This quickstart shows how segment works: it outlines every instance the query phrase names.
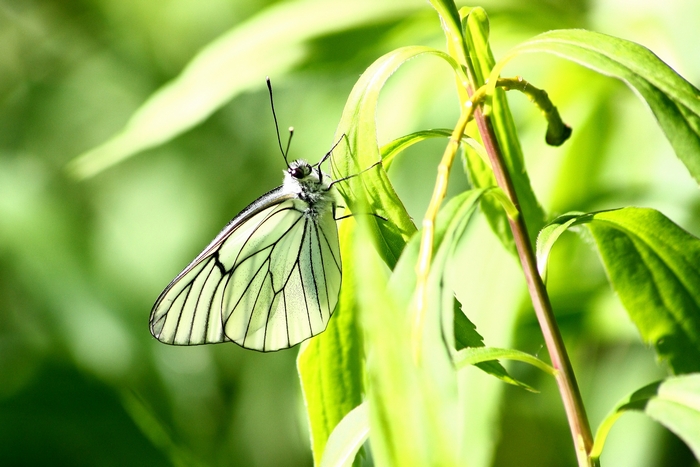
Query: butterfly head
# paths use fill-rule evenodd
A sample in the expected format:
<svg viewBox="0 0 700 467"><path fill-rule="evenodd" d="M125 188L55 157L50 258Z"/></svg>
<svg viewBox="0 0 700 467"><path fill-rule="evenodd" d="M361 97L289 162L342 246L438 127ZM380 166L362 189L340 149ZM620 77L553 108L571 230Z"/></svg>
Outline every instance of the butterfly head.
<svg viewBox="0 0 700 467"><path fill-rule="evenodd" d="M295 193L298 198L304 201L312 208L320 209L333 199L330 193L329 177L321 172L319 167L310 165L309 163L303 160L295 160L289 164L289 166L285 172L284 187L284 191Z"/></svg>
<svg viewBox="0 0 700 467"><path fill-rule="evenodd" d="M295 160L289 164L287 172L290 176L299 181L304 181L308 177L312 175L314 171L310 164L303 160Z"/></svg>

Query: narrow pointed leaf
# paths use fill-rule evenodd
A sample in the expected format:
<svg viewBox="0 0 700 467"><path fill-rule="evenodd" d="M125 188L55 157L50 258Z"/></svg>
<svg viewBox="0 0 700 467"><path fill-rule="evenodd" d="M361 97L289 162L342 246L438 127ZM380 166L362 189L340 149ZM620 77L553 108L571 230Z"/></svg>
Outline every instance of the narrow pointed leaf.
<svg viewBox="0 0 700 467"><path fill-rule="evenodd" d="M493 93L489 106L487 117L491 124L506 168L510 176L520 204L521 213L528 227L533 244L536 234L545 222L545 214L532 188L525 166L523 154L505 93L502 89L496 89ZM492 69L496 63L488 43L489 29L488 19L483 9L475 8L470 11L465 22L467 44L474 69L477 88L484 85ZM482 207L492 228L507 249L515 254L515 248L509 226L508 217L496 199L486 198L482 202ZM475 186L485 188L497 185L491 167L471 151L466 152L469 173ZM479 130L485 132L485 127Z"/></svg>
<svg viewBox="0 0 700 467"><path fill-rule="evenodd" d="M342 141L333 153L331 168L335 179L348 177L370 167L380 160L380 148L377 138L375 115L380 92L389 77L406 61L421 55L437 57L439 61L445 63L445 71L450 72L459 67L446 53L427 47L413 46L400 48L386 54L375 61L362 75L355 85L346 103L341 120L336 132L336 140ZM390 267L394 266L405 244L416 229L391 184L382 166L377 167L337 185L338 189L344 197L350 208L356 211L358 206L365 206L370 212L387 218L389 222L376 218L369 219L374 233L375 243L382 257Z"/></svg>
<svg viewBox="0 0 700 467"><path fill-rule="evenodd" d="M136 111L123 130L101 145L81 155L70 163L69 169L77 178L89 177L141 151L161 144L200 123L236 95L247 90L263 86L266 75L280 76L302 61L306 54L306 42L323 35L404 15L424 6L418 0L395 0L378 2L369 0L358 0L351 2L340 0L304 0L278 3L266 9L218 38L199 52L175 79L158 90Z"/></svg>

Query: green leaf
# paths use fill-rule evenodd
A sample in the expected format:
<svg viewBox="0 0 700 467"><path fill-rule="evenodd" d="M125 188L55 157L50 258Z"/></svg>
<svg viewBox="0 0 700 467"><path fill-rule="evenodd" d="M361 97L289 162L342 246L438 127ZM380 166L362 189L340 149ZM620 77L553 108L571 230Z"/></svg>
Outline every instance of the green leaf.
<svg viewBox="0 0 700 467"><path fill-rule="evenodd" d="M387 172L388 172L393 161L401 152L412 145L429 138L449 138L451 135L451 131L447 129L430 129L416 132L400 137L382 146L380 150L382 160L382 164Z"/></svg>
<svg viewBox="0 0 700 467"><path fill-rule="evenodd" d="M531 237L531 242L534 243L536 234L545 222L545 214L536 197L528 177L519 140L504 91L499 88L494 91L488 106L484 111L492 125L505 167L510 176L520 204L520 208ZM475 7L464 20L468 50L471 58L477 87L484 85L488 76L495 64L494 58L488 43L489 27L488 19L483 9ZM492 228L506 248L514 254L515 250L507 216L498 201L490 198L483 198L482 208ZM491 167L471 151L466 151L467 164L473 184L477 187L489 187L497 185Z"/></svg>
<svg viewBox="0 0 700 467"><path fill-rule="evenodd" d="M461 194L449 201L438 215L435 234L435 253L428 291L429 314L421 331L422 344L420 358L426 364L417 364L414 360L414 341L412 317L413 297L416 282L415 267L420 241L419 234L415 235L405 249L387 285L386 280L373 271L382 269L364 254L363 267L358 283L360 296L364 296L362 310L367 352L368 393L372 425L371 443L379 465L458 465L459 404L457 394L456 375L449 350L454 344L446 343L444 338L452 329L453 307L454 300L451 291L445 291L443 285L444 264L461 235L483 192L478 190ZM358 256L363 249L360 237L356 247ZM472 339L482 341L471 325L475 335ZM445 297L449 298L447 308L443 308Z"/></svg>
<svg viewBox="0 0 700 467"><path fill-rule="evenodd" d="M437 249L431 269L431 284L445 294L443 303L434 295L434 301L430 306L436 310L440 310L442 318L434 318L433 322L450 319L454 322L442 321L445 336L454 336L447 341L453 340L452 348L459 350L468 347L484 347L483 337L477 332L476 327L468 318L452 295L452 291L444 289L442 277L447 268L445 261L451 259L476 204L488 190L474 190L465 192L452 198L440 211L436 220L434 240ZM417 262L420 244L420 235L416 234L411 240L405 249L391 279L390 285L399 293L403 290L401 305L407 307L411 292L416 287L415 266ZM479 362L476 366L483 371L505 382L524 387L528 386L511 378L504 367L497 361Z"/></svg>
<svg viewBox="0 0 700 467"><path fill-rule="evenodd" d="M582 213L568 213L558 217L542 228L538 235L536 245L536 253L538 270L543 279L546 279L547 266L549 255L553 246L560 236L572 226L590 221L590 217Z"/></svg>
<svg viewBox="0 0 700 467"><path fill-rule="evenodd" d="M366 364L367 397L370 414L370 438L375 465L423 466L428 465L456 465L449 457L450 451L439 447L442 440L450 447L452 435L433 406L441 402L426 393L421 375L412 358L410 333L406 312L396 301L397 297L389 291L387 283L389 272L377 253L367 246L371 234L364 228L358 229L353 249L358 264L363 268L356 270L357 292L359 297L360 313L367 357ZM363 225L365 218L360 218L358 224Z"/></svg>
<svg viewBox="0 0 700 467"><path fill-rule="evenodd" d="M454 299L454 328L455 350L459 351L463 350L482 349L486 349L483 338L476 330L476 327L467 317L459 305L458 300ZM530 386L511 377L503 366L495 358L474 362L473 365L488 374L495 377L503 382L531 390ZM457 361L459 352L455 356L455 365L459 368Z"/></svg>
<svg viewBox="0 0 700 467"><path fill-rule="evenodd" d="M700 374L694 374L671 377L644 387L631 394L618 403L612 411L603 421L597 431L591 456L597 459L601 453L607 436L615 421L625 412L632 410L643 412L672 431L688 445L694 454L696 460L700 461L700 395Z"/></svg>
<svg viewBox="0 0 700 467"><path fill-rule="evenodd" d="M697 182L700 182L700 91L673 70L648 49L636 43L594 32L583 30L557 30L541 34L517 46L505 56L492 71L491 79L495 82L503 66L510 60L519 54L535 52L545 52L557 55L592 69L600 73L618 78L637 91L649 106L677 155Z"/></svg>
<svg viewBox="0 0 700 467"><path fill-rule="evenodd" d="M460 369L470 365L476 365L480 363L502 359L506 359L519 361L530 364L554 377L557 371L552 367L536 357L520 351L512 349L504 349L488 347L470 347L461 350L457 353L454 360L457 368Z"/></svg>
<svg viewBox="0 0 700 467"><path fill-rule="evenodd" d="M650 209L626 208L618 210L596 213L589 227L595 239L614 288L645 341L654 344L660 357L668 361L674 373L700 372L700 276L700 240L681 228L657 211Z"/></svg>
<svg viewBox="0 0 700 467"><path fill-rule="evenodd" d="M315 465L319 465L326 449L326 444L331 434L341 420L363 401L363 381L364 375L362 342L357 323L355 269L355 256L350 248L354 222L343 221L340 228L341 252L343 263L343 281L339 302L326 330L319 335L303 344L298 356L297 363L310 430L313 457Z"/></svg>
<svg viewBox="0 0 700 467"><path fill-rule="evenodd" d="M158 90L138 109L120 132L101 145L81 155L70 163L69 170L79 178L89 177L141 151L164 143L201 122L236 95L264 85L265 75L281 76L302 61L307 53L306 43L318 37L338 31L402 16L423 7L422 3L415 0L374 1L360 0L349 2L342 0L308 0L277 3L224 34L200 51L190 62L178 77Z"/></svg>
<svg viewBox="0 0 700 467"><path fill-rule="evenodd" d="M341 142L333 153L331 164L332 172L335 179L345 178L356 174L381 160L375 118L379 93L390 76L406 61L421 55L437 56L454 70L459 68L446 53L428 47L414 46L400 48L386 54L375 61L362 75L355 85L346 103L336 134L336 139ZM375 218L369 219L377 248L385 262L393 268L405 244L416 229L381 165L375 168L336 185L351 209L355 212L369 212L381 215L389 222Z"/></svg>
<svg viewBox="0 0 700 467"><path fill-rule="evenodd" d="M401 152L412 145L429 138L450 138L452 131L448 129L431 129L416 132L400 137L382 146L380 151L382 159L382 164L385 170L388 172L393 161ZM488 161L488 157L482 145L474 139L464 135L461 142L468 144L482 159Z"/></svg>
<svg viewBox="0 0 700 467"><path fill-rule="evenodd" d="M369 436L369 411L366 401L348 413L336 427L330 437L327 446L320 464L321 467L343 467L351 465L356 456Z"/></svg>
<svg viewBox="0 0 700 467"><path fill-rule="evenodd" d="M560 217L547 227L537 255L543 257L564 226L579 223L586 223L595 240L612 285L646 343L653 344L660 358L667 361L675 374L700 371L700 264L700 239L688 233L656 210L641 208L625 208L577 216L569 215Z"/></svg>
<svg viewBox="0 0 700 467"><path fill-rule="evenodd" d="M354 212L382 214L388 221L362 214L363 221L373 226L380 253L387 264L393 268L411 233L416 232L413 224L381 167L359 173L379 160L379 149L376 137L375 113L379 92L390 75L406 60L421 54L437 55L454 65L450 58L443 53L426 47L407 47L390 53L377 60L359 79L349 97L337 131L338 147L333 154L331 167L336 178L353 177L336 185ZM344 262L343 286L336 314L324 333L309 342L299 357L299 367L312 434L314 457L317 463L325 448L326 440L335 426L347 413L362 401L362 375L360 339L355 321L356 309L354 292L359 286L354 283L357 274L347 258L355 258L354 243L344 236L341 240L341 252ZM343 352L350 352L349 357L341 358Z"/></svg>

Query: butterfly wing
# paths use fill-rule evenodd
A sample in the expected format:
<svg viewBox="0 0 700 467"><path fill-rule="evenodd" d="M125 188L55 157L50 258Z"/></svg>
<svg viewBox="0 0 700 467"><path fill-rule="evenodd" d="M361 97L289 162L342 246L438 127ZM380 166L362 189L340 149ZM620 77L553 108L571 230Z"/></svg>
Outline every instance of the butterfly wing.
<svg viewBox="0 0 700 467"><path fill-rule="evenodd" d="M151 333L164 343L187 345L232 341L244 347L262 351L272 351L290 347L324 330L337 303L341 280L341 267L337 230L332 206L316 215L309 215L304 201L277 189L263 196L233 220L212 242L165 290L158 299L151 314Z"/></svg>

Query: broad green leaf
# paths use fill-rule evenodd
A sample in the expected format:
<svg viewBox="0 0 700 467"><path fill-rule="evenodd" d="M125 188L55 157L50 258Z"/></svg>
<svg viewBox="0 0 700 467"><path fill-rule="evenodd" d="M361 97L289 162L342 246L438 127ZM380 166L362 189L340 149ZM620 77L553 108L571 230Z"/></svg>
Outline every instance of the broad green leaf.
<svg viewBox="0 0 700 467"><path fill-rule="evenodd" d="M530 183L516 130L504 91L496 88L485 112L486 121L490 121L506 169L510 176L519 201L521 213L524 217L533 245L536 234L545 222L545 214L536 197ZM488 41L489 31L488 19L483 9L474 7L463 21L465 29L467 44L474 71L475 87L484 85L495 63ZM486 197L482 202L482 207L492 228L506 248L514 254L515 248L507 217L498 201ZM466 151L467 164L472 181L476 187L484 187L497 186L491 167L470 151ZM487 128L479 126L479 131L484 132Z"/></svg>
<svg viewBox="0 0 700 467"><path fill-rule="evenodd" d="M687 444L694 454L696 460L700 461L700 373L672 377L646 386L634 392L618 403L608 416L604 419L597 431L591 456L595 458L600 457L607 436L615 421L625 412L632 410L641 411L673 432Z"/></svg>
<svg viewBox="0 0 700 467"><path fill-rule="evenodd" d="M248 20L232 29L211 43L196 55L178 77L158 90L136 111L123 130L101 145L81 155L70 163L69 170L78 177L89 177L141 151L164 143L201 122L236 95L264 85L265 75L281 76L302 61L306 55L306 42L327 34L398 17L424 7L418 0L394 0L378 2L370 0L301 0L274 4Z"/></svg>
<svg viewBox="0 0 700 467"><path fill-rule="evenodd" d="M595 214L589 226L597 244L613 286L645 341L653 344L661 358L667 359L674 373L686 373L700 371L700 279L700 240L681 228L657 211L650 209L627 208Z"/></svg>
<svg viewBox="0 0 700 467"><path fill-rule="evenodd" d="M563 216L551 224L557 232L561 226L585 223L594 237L612 285L639 331L644 341L654 345L657 353L661 359L667 360L673 372L677 374L700 371L700 274L700 239L688 233L659 212L652 209L638 208L626 208L617 210L587 214L576 217L571 215ZM550 235L548 240L540 243L550 248L556 237Z"/></svg>
<svg viewBox="0 0 700 467"><path fill-rule="evenodd" d="M447 64L446 71L457 69L456 63L445 53L431 48L415 46L400 48L386 54L375 61L362 75L355 85L346 103L336 134L336 140L342 141L333 153L331 164L333 176L338 179L354 175L380 161L380 152L377 136L375 116L379 94L387 79L405 62L420 55L430 55L438 58ZM390 267L394 266L406 242L416 229L391 184L382 166L376 167L336 185L351 209L355 212L369 212L384 216L388 222L374 217L369 219L378 250L383 259Z"/></svg>
<svg viewBox="0 0 700 467"><path fill-rule="evenodd" d="M366 401L348 413L333 431L330 437L322 459L320 463L320 467L345 467L352 464L356 456L369 436L369 411Z"/></svg>
<svg viewBox="0 0 700 467"><path fill-rule="evenodd" d="M356 270L357 290L359 298L361 320L367 358L366 365L367 397L370 415L370 438L375 465L418 467L426 465L455 465L454 460L449 457L450 452L438 447L441 440L449 444L451 436L437 415L431 411L434 402L424 389L421 375L412 358L410 329L405 310L397 304L395 295L389 292L387 284L389 271L375 251L367 246L371 238L366 228L359 228L354 244L354 252L358 264L362 264L362 268ZM365 219L358 219L361 226Z"/></svg>
<svg viewBox="0 0 700 467"><path fill-rule="evenodd" d="M494 83L504 65L517 55L534 52L545 52L554 54L573 61L603 74L618 78L637 91L650 108L677 155L687 168L696 181L700 182L700 91L673 70L648 49L636 43L594 32L583 30L557 30L541 34L515 47L494 68L490 76Z"/></svg>
<svg viewBox="0 0 700 467"><path fill-rule="evenodd" d="M339 302L326 330L318 336L305 342L298 355L297 364L309 423L314 464L319 466L329 437L338 423L352 410L361 404L363 399L363 353L361 337L358 328L355 291L356 287L355 257L349 247L352 243L350 239L354 229L354 222L350 219L341 222L340 232L343 266L343 281Z"/></svg>

